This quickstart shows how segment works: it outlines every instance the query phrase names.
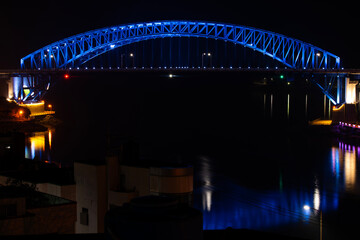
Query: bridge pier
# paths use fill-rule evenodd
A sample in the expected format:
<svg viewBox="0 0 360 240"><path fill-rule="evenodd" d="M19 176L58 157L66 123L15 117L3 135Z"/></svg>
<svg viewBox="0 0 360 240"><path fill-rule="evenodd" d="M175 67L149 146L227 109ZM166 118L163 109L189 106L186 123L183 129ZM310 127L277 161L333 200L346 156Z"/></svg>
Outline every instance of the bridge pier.
<svg viewBox="0 0 360 240"><path fill-rule="evenodd" d="M23 89L23 81L22 77L16 76L10 78L10 82L12 83L12 87L9 86L9 94L8 94L10 99L13 99L18 100L23 98L22 87Z"/></svg>
<svg viewBox="0 0 360 240"><path fill-rule="evenodd" d="M40 101L46 91L49 89L50 85L51 76L46 74L30 74L14 73L9 75L9 79L7 82L7 90L8 92L6 97L10 99L16 100L18 102L36 102Z"/></svg>
<svg viewBox="0 0 360 240"><path fill-rule="evenodd" d="M338 122L355 123L359 123L359 113L358 115L359 101L360 100L357 96L357 90L358 80L352 80L349 76L345 76L344 83L341 82L340 78L338 78L337 89L337 104L341 103L342 95L343 91L342 88L344 87L345 102L342 105L334 106L333 111L332 117L333 123L337 124Z"/></svg>
<svg viewBox="0 0 360 240"><path fill-rule="evenodd" d="M337 105L341 104L342 94L343 89L342 86L341 78L339 77L337 77L337 96L336 103Z"/></svg>
<svg viewBox="0 0 360 240"><path fill-rule="evenodd" d="M346 76L348 77L345 77L345 103L348 104L352 104L356 103L356 87L358 83L358 81L351 81L350 77Z"/></svg>

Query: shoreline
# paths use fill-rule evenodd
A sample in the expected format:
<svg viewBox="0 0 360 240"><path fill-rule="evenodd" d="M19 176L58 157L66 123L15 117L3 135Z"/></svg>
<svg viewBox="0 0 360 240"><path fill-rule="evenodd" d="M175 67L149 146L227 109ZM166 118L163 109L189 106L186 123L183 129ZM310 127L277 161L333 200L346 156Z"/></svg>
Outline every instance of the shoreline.
<svg viewBox="0 0 360 240"><path fill-rule="evenodd" d="M52 116L46 116L43 118L39 119L35 119L24 121L5 120L0 120L0 133L2 134L18 132L20 133L35 132L42 132L46 131L50 128L54 128L55 127L61 123L61 120L59 120Z"/></svg>

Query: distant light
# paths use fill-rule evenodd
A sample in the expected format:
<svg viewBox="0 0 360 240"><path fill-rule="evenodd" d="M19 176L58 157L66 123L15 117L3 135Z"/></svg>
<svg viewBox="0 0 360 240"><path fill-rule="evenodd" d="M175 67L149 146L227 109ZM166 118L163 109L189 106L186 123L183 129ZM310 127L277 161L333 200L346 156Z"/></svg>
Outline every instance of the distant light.
<svg viewBox="0 0 360 240"><path fill-rule="evenodd" d="M69 74L64 74L64 78L67 79L69 79L70 75L69 77Z"/></svg>
<svg viewBox="0 0 360 240"><path fill-rule="evenodd" d="M309 205L305 205L304 204L303 209L307 211L311 209Z"/></svg>
<svg viewBox="0 0 360 240"><path fill-rule="evenodd" d="M114 48L116 46L113 44L109 46L111 47L109 48Z"/></svg>
<svg viewBox="0 0 360 240"><path fill-rule="evenodd" d="M19 115L22 115L24 113L23 110L19 110Z"/></svg>
<svg viewBox="0 0 360 240"><path fill-rule="evenodd" d="M284 75L280 75L280 79L284 79Z"/></svg>
<svg viewBox="0 0 360 240"><path fill-rule="evenodd" d="M316 56L320 57L321 55L321 53L316 53Z"/></svg>
<svg viewBox="0 0 360 240"><path fill-rule="evenodd" d="M132 53L130 53L130 57L134 57L134 54Z"/></svg>
<svg viewBox="0 0 360 240"><path fill-rule="evenodd" d="M169 74L169 78L173 78L173 74Z"/></svg>

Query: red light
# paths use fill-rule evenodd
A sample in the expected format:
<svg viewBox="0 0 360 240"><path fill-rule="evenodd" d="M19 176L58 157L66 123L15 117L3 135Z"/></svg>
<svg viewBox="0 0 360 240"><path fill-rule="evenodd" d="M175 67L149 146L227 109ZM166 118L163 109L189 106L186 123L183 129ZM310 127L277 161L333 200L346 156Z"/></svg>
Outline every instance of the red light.
<svg viewBox="0 0 360 240"><path fill-rule="evenodd" d="M66 79L68 79L70 77L69 74L65 74L64 77Z"/></svg>

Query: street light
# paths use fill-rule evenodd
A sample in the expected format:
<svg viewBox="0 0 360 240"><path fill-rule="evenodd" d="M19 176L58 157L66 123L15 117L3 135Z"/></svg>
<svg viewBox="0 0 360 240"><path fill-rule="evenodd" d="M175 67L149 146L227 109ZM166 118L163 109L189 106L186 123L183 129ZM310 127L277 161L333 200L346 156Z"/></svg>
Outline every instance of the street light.
<svg viewBox="0 0 360 240"><path fill-rule="evenodd" d="M129 55L132 59L133 64L133 68L135 68L134 55L133 53L129 53L131 54Z"/></svg>
<svg viewBox="0 0 360 240"><path fill-rule="evenodd" d="M211 67L212 63L212 54L209 52L205 53L205 51L202 55L202 68L204 68L204 57L206 56L210 58L210 62L209 67Z"/></svg>
<svg viewBox="0 0 360 240"><path fill-rule="evenodd" d="M319 52L317 53L316 54L316 67L319 68L320 68L318 65L318 59L321 55L321 53Z"/></svg>

